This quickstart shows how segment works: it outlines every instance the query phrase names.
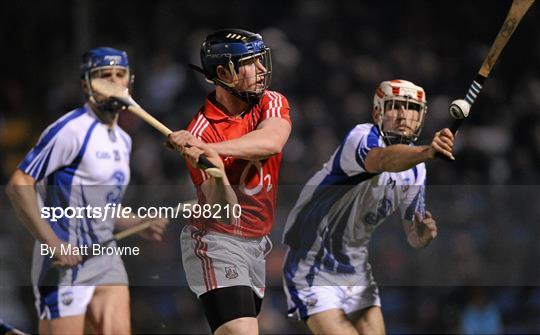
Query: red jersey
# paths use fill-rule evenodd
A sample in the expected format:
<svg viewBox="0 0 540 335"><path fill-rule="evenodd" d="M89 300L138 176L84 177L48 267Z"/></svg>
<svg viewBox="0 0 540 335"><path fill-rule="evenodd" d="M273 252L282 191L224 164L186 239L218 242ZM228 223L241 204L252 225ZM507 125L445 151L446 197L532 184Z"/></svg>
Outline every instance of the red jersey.
<svg viewBox="0 0 540 335"><path fill-rule="evenodd" d="M252 161L231 157L222 157L227 176L236 193L241 210L241 217L229 225L221 223L213 219L191 218L191 223L201 229L207 229L238 236L249 237L259 237L269 234L273 224L275 213L279 170L282 154L280 153L266 159ZM189 124L187 130L195 136L207 143L216 143L238 138L256 129L261 122L272 117L282 118L290 122L288 100L278 92L266 91L258 103L240 117L232 118L222 111L207 98L204 105ZM202 170L194 168L188 163L192 180L197 189L197 193L200 205L206 203L205 198L200 186L208 177Z"/></svg>

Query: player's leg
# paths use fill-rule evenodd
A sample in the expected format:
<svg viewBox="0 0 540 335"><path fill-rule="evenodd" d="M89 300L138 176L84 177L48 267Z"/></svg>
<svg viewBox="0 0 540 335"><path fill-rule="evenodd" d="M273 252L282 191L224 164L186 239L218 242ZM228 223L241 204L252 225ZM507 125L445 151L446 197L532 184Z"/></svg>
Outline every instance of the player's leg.
<svg viewBox="0 0 540 335"><path fill-rule="evenodd" d="M353 325L345 313L343 300L346 295L346 286L341 286L340 280L335 275L327 274L320 272L313 272L313 266L307 263L293 250L289 250L285 258L283 278L284 291L287 298L288 308L288 316L292 317L296 316L298 320L304 320L311 331L315 334L358 334Z"/></svg>
<svg viewBox="0 0 540 335"><path fill-rule="evenodd" d="M214 333L216 335L230 335L239 334L237 335L246 334L259 334L258 327L258 323L256 318L240 318L228 322L220 326Z"/></svg>
<svg viewBox="0 0 540 335"><path fill-rule="evenodd" d="M92 297L94 290L93 286L34 286L34 293L36 297L36 306L39 319L40 319L38 329L41 334L83 334L84 330L84 322L88 304Z"/></svg>
<svg viewBox="0 0 540 335"><path fill-rule="evenodd" d="M256 317L260 311L262 303L262 299L256 296L250 286L234 286L215 289L202 294L199 298L203 304L206 316L213 333L218 335L225 334L234 334L245 335L258 334L258 322Z"/></svg>
<svg viewBox="0 0 540 335"><path fill-rule="evenodd" d="M381 335L385 334L385 327L382 312L380 306L372 306L355 312L350 315L350 318L354 324L354 326L359 334L377 335Z"/></svg>
<svg viewBox="0 0 540 335"><path fill-rule="evenodd" d="M220 326L213 334L218 335L233 335L237 334L239 335L244 334L248 335L254 334L258 334L258 323L256 318L249 318L240 318L232 320Z"/></svg>
<svg viewBox="0 0 540 335"><path fill-rule="evenodd" d="M224 302L230 305L231 298L239 300L233 310L226 313L230 315L220 321L221 325L215 329L214 334L220 335L231 334L258 334L258 322L256 318L260 312L262 305L263 297L265 289L265 256L269 253L272 248L271 241L266 237L259 241L253 240L252 243L245 243L244 247L247 252L244 255L250 264L249 269L249 276L251 280L251 287L245 286L239 286L225 290L220 291L217 295L222 295L221 302L211 302L212 307ZM207 298L203 295L200 300L204 302ZM226 306L220 310L226 311ZM209 292L204 295L213 294ZM208 305L207 301L204 305Z"/></svg>
<svg viewBox="0 0 540 335"><path fill-rule="evenodd" d="M49 320L39 320L39 334L44 335L72 335L83 334L85 315L77 315L75 316L62 317L58 318Z"/></svg>
<svg viewBox="0 0 540 335"><path fill-rule="evenodd" d="M212 331L218 334L228 333L245 335L258 333L258 323L256 318L259 312L262 299L255 295L253 280L251 275L252 257L249 253L255 251L250 248L257 248L261 239L245 239L217 233L203 231L191 226L186 226L183 230L181 235L182 257L187 280L191 290L198 296L204 307L206 316ZM264 292L264 286L260 289Z"/></svg>
<svg viewBox="0 0 540 335"><path fill-rule="evenodd" d="M88 307L87 316L95 332L99 334L131 334L129 298L129 288L125 285L109 285L107 286L97 286L93 297Z"/></svg>
<svg viewBox="0 0 540 335"><path fill-rule="evenodd" d="M290 316L296 315L300 319L305 320L307 325L313 334L349 334L353 335L358 333L350 319L348 318L344 308L343 298L346 287L336 285L332 286L325 285L303 286L301 282L297 281L285 279L285 291L289 306Z"/></svg>
<svg viewBox="0 0 540 335"><path fill-rule="evenodd" d="M313 334L334 334L353 335L357 335L358 331L342 309L335 308L323 311L309 316L306 322L309 328Z"/></svg>
<svg viewBox="0 0 540 335"><path fill-rule="evenodd" d="M344 301L344 310L360 334L385 334L385 327L382 313L380 299L377 285L373 281L368 285L348 286L346 291L347 295Z"/></svg>

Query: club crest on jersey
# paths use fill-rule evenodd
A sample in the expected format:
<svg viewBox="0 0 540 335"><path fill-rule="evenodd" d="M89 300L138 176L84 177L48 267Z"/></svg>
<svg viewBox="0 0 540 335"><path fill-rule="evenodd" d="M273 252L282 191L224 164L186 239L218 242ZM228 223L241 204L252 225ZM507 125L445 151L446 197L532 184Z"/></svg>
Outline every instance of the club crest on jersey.
<svg viewBox="0 0 540 335"><path fill-rule="evenodd" d="M225 274L226 278L230 279L234 279L238 277L238 274L237 267L234 265L230 266L226 266L225 269Z"/></svg>
<svg viewBox="0 0 540 335"><path fill-rule="evenodd" d="M69 306L73 301L73 293L70 289L69 291L63 292L61 295L61 300L64 305Z"/></svg>

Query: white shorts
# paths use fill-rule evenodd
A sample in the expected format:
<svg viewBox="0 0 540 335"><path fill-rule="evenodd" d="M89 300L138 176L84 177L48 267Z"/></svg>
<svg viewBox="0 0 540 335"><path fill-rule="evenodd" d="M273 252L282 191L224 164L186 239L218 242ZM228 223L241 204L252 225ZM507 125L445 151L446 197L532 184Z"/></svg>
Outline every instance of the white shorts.
<svg viewBox="0 0 540 335"><path fill-rule="evenodd" d="M324 271L309 272L312 268L309 264L301 263L297 266L293 276L289 270L285 261L284 289L288 305L288 317L296 318L299 320L305 320L311 315L332 309L341 309L347 314L373 306L381 306L378 288L372 277L370 268L366 267L367 271L361 274L355 273L349 274Z"/></svg>
<svg viewBox="0 0 540 335"><path fill-rule="evenodd" d="M181 235L181 244L183 265L188 283L190 288L198 297L207 292L218 288L236 286L249 286L262 299L265 291L265 257L273 247L268 236L257 238L244 238L211 231L200 230L191 225L186 225L183 229Z"/></svg>
<svg viewBox="0 0 540 335"><path fill-rule="evenodd" d="M58 318L85 314L88 306L93 296L96 286L34 286L34 294L36 299L35 304L37 310L38 316L40 320L49 320Z"/></svg>
<svg viewBox="0 0 540 335"><path fill-rule="evenodd" d="M39 249L39 244L35 243L32 267L32 282L38 316L41 319L52 319L69 316L86 314L86 309L93 296L96 286L107 285L128 285L128 280L126 271L120 256L96 256L73 268L56 268L52 266L52 259L48 256L41 256Z"/></svg>
<svg viewBox="0 0 540 335"><path fill-rule="evenodd" d="M305 319L311 315L332 309L342 309L347 314L373 306L381 306L377 286L313 286L301 288L297 290L295 299L292 298L289 290L285 288L289 308L288 312L288 316L300 320Z"/></svg>

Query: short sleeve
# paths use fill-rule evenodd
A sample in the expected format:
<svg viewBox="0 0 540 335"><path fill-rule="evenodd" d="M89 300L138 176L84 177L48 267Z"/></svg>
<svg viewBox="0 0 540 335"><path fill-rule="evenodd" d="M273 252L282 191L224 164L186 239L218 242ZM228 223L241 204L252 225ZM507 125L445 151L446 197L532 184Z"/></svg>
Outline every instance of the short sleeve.
<svg viewBox="0 0 540 335"><path fill-rule="evenodd" d="M77 155L79 147L78 135L74 133L62 122L58 122L48 127L41 135L35 147L33 147L18 166L18 168L38 181L48 176L58 169L71 163Z"/></svg>
<svg viewBox="0 0 540 335"><path fill-rule="evenodd" d="M210 123L203 114L201 111L196 116L190 123L187 128L190 133L201 140L206 143L211 143L215 142L212 138L209 127ZM194 185L198 187L201 184L208 179L208 175L201 169L195 168L191 165L187 159L185 159L185 163L190 173L191 178Z"/></svg>
<svg viewBox="0 0 540 335"><path fill-rule="evenodd" d="M378 126L374 125L370 125L369 129L363 130L360 136L356 149L356 162L365 172L365 160L370 150L374 148L383 147L384 145Z"/></svg>
<svg viewBox="0 0 540 335"><path fill-rule="evenodd" d="M273 91L266 91L266 92L262 99L261 104L261 116L260 120L261 122L267 119L272 118L281 118L286 120L291 124L290 113L290 109L288 101L283 95L277 92Z"/></svg>
<svg viewBox="0 0 540 335"><path fill-rule="evenodd" d="M380 138L377 126L370 123L363 124L359 124L349 131L342 144L337 149L325 166L331 167L332 174L343 174L351 176L360 173L367 173L364 165L364 161L367 154L372 148L384 146L384 144Z"/></svg>

